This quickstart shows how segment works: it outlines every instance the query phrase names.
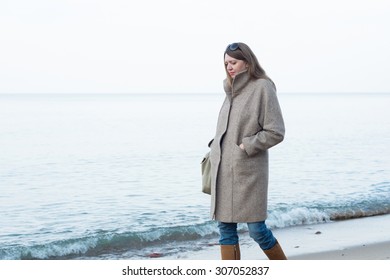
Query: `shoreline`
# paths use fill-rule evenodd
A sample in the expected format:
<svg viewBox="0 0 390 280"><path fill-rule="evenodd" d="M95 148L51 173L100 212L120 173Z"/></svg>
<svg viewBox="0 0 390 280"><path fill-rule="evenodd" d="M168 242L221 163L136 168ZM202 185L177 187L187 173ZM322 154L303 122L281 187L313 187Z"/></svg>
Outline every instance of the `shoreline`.
<svg viewBox="0 0 390 280"><path fill-rule="evenodd" d="M273 232L281 245L288 259L293 260L390 260L390 214L385 215L375 216L320 224L306 225L280 229L274 229ZM220 250L218 245L211 244L200 251L182 253L175 256L168 256L160 259L215 260L220 260ZM258 246L248 235L248 233L240 234L241 260L264 260L268 259Z"/></svg>

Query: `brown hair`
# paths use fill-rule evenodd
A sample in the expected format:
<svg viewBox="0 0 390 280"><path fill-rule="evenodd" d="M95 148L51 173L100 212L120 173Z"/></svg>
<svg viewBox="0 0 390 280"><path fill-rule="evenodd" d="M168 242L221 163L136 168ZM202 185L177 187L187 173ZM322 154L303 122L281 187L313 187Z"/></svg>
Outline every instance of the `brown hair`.
<svg viewBox="0 0 390 280"><path fill-rule="evenodd" d="M261 79L261 78L270 80L272 83L272 81L266 74L264 70L260 65L255 55L251 49L244 43L240 42L238 43L230 44L226 49L224 53L224 58L226 53L227 54L232 57L236 59L245 61L248 65L248 70L247 70L250 76L254 79ZM229 84L232 84L232 79L227 70L225 64L225 72L226 70L227 77ZM229 47L235 44L236 44L239 46L234 50L231 50Z"/></svg>

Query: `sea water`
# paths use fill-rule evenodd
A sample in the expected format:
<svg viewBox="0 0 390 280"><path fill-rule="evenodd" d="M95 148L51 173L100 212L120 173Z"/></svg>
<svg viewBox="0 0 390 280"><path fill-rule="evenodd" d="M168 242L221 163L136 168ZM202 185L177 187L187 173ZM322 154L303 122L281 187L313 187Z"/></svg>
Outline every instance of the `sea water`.
<svg viewBox="0 0 390 280"><path fill-rule="evenodd" d="M174 258L181 252L199 249L218 240L217 224L209 218L210 196L201 193L200 162L208 149L207 144L213 137L219 110L224 98L223 94L2 94L0 99L0 259L147 259L151 252L160 252L166 256ZM267 224L273 229L390 213L390 94L336 94L299 94L279 93L279 99L286 124L286 136L284 141L270 150L269 214ZM246 231L244 224L239 230Z"/></svg>

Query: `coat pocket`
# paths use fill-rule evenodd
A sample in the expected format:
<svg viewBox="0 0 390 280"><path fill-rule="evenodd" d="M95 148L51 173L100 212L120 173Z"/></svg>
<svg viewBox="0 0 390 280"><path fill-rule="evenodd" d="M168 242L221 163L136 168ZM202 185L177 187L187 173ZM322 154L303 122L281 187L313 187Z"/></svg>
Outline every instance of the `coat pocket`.
<svg viewBox="0 0 390 280"><path fill-rule="evenodd" d="M235 156L237 156L239 158L245 158L249 157L245 150L242 149L238 146L240 145L234 144L234 152Z"/></svg>

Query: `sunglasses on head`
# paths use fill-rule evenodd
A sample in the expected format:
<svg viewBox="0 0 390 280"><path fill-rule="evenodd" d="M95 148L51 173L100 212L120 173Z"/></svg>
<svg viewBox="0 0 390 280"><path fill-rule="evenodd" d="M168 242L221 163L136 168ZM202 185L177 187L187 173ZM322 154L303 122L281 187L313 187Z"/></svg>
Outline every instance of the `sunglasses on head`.
<svg viewBox="0 0 390 280"><path fill-rule="evenodd" d="M237 43L231 43L233 44L229 44L226 49L227 50L229 49L230 51L234 51L238 49L239 48L239 44Z"/></svg>

